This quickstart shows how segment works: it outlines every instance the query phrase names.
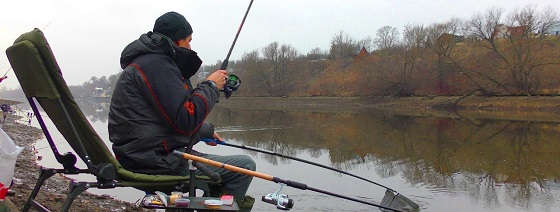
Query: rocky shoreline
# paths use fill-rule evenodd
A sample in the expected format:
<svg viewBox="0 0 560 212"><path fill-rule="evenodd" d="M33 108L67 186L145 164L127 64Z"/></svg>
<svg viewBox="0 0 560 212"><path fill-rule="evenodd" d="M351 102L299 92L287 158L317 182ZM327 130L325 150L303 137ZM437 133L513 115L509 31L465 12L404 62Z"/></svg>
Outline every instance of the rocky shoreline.
<svg viewBox="0 0 560 212"><path fill-rule="evenodd" d="M8 197L7 205L14 211L21 211L37 180L40 172L39 167L36 162L36 157L33 147L33 143L44 136L40 129L22 124L16 122L17 116L10 115L1 128L12 138L17 145L25 148L18 157L16 164L14 176L15 180L11 189L15 191L15 196ZM144 211L144 209L138 207L131 203L113 199L112 197L104 195L102 196L90 194L86 190L73 201L70 211ZM57 211L61 208L67 192L70 179L60 174L57 174L47 180L41 189L35 200L36 200L51 210Z"/></svg>

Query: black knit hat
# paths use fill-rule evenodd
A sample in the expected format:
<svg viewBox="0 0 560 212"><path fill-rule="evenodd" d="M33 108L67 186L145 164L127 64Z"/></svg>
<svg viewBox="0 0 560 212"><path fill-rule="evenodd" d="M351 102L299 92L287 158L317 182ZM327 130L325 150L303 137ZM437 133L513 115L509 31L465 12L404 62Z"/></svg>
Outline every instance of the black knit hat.
<svg viewBox="0 0 560 212"><path fill-rule="evenodd" d="M170 38L174 41L177 41L183 39L193 33L192 29L190 25L187 21L184 16L176 12L167 12L161 16L157 19L154 26L153 31L165 35Z"/></svg>

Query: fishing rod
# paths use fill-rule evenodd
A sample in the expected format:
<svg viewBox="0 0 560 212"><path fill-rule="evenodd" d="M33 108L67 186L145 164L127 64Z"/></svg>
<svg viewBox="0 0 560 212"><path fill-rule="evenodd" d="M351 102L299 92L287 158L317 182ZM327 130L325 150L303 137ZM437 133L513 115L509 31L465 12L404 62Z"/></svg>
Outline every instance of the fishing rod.
<svg viewBox="0 0 560 212"><path fill-rule="evenodd" d="M12 67L8 68L8 69L4 74L1 78L0 76L0 83L4 80L8 78L7 75L9 72L10 71L12 70Z"/></svg>
<svg viewBox="0 0 560 212"><path fill-rule="evenodd" d="M383 185L362 177L356 175L351 173L328 166L314 162L294 157L280 154L278 153L244 145L239 145L228 143L216 139L210 138L202 138L201 141L211 144L218 144L231 147L248 150L271 155L285 158L313 165L327 169L359 179L379 186L384 188L388 191L391 192L392 196L388 201L388 205L399 202L409 206L408 208L415 209L415 210L419 208L419 206L407 197L403 195L395 190Z"/></svg>
<svg viewBox="0 0 560 212"><path fill-rule="evenodd" d="M282 179L268 174L254 171L223 163L205 158L174 150L173 153L185 159L194 161L206 164L212 166L247 175L259 178L265 180L277 183L291 187L303 190L309 190L328 195L364 204L372 206L391 211L402 212L401 210L396 209L373 203L354 198L339 194L334 193L320 189L312 187L302 183L294 181ZM277 208L287 210L291 209L293 206L293 200L289 199L285 199L288 195L280 194L278 190L278 192L264 196L262 198L265 202L277 205Z"/></svg>
<svg viewBox="0 0 560 212"><path fill-rule="evenodd" d="M230 56L238 38L246 19L249 11L253 3L253 0L251 0L240 25L226 57L222 63L220 69L222 70L226 70L228 66ZM226 85L224 87L223 91L225 94L226 98L228 98L232 95L233 91L236 91L239 87L241 83L240 79L237 75L233 74L229 74L226 81Z"/></svg>
<svg viewBox="0 0 560 212"><path fill-rule="evenodd" d="M12 67L10 67L6 70L8 71L5 71L4 75L0 78L2 78L6 76L9 72L10 71L12 70Z"/></svg>
<svg viewBox="0 0 560 212"><path fill-rule="evenodd" d="M232 144L230 143L226 143L226 142L211 138L202 138L201 141L203 141L207 143L213 143L231 147L248 150L254 151L262 153L276 156L294 160L313 165L320 167L351 176L364 181L377 185L395 193L399 193L395 191L395 190L383 185L362 177L353 174L345 171L328 166L314 162L294 157L280 154L275 152L264 150L249 146Z"/></svg>
<svg viewBox="0 0 560 212"><path fill-rule="evenodd" d="M12 68L8 69L2 77L0 77L0 83L4 80L8 78L7 75L10 70L12 70L10 69Z"/></svg>
<svg viewBox="0 0 560 212"><path fill-rule="evenodd" d="M237 32L235 37L231 45L227 55L223 62L222 63L220 69L222 70L226 70L228 65L230 56L235 45L239 35L243 26L249 11L252 5L253 1L254 0L251 0L247 9L240 25Z"/></svg>
<svg viewBox="0 0 560 212"><path fill-rule="evenodd" d="M1 78L0 76L0 82L1 82L5 79L7 79L7 75L12 69L11 65L5 72L4 75L3 74ZM49 27L52 22L53 22L54 18L50 20L45 26L44 28L43 26L43 30L45 30Z"/></svg>

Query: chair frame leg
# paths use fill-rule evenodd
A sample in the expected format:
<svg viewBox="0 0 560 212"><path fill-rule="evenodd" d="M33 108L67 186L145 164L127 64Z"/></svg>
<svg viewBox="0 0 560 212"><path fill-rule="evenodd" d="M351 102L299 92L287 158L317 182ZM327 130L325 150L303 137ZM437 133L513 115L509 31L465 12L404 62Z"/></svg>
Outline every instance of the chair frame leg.
<svg viewBox="0 0 560 212"><path fill-rule="evenodd" d="M70 182L69 188L69 192L67 195L67 197L62 207L61 211L65 211L64 212L68 211L74 199L84 191L90 188L90 184L85 182Z"/></svg>
<svg viewBox="0 0 560 212"><path fill-rule="evenodd" d="M36 184L32 192L24 206L23 210L21 211L25 212L29 211L33 203L35 198L40 190L40 189L46 180L51 177L58 172L56 169L46 169L41 167L40 174Z"/></svg>
<svg viewBox="0 0 560 212"><path fill-rule="evenodd" d="M44 212L51 212L50 210L38 202L34 200L32 200L33 205L35 208L36 209L39 211Z"/></svg>

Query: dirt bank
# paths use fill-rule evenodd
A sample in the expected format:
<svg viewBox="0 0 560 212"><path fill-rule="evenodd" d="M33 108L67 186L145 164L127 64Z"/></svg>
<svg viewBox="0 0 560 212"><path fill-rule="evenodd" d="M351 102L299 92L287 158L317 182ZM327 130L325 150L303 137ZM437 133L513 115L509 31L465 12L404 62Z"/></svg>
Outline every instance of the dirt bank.
<svg viewBox="0 0 560 212"><path fill-rule="evenodd" d="M416 116L427 116L461 118L479 118L513 120L560 122L560 96L531 96L483 97L475 96L463 98L456 96L438 96L436 97L402 97L398 98L390 97L291 97L284 98L278 97L234 97L227 100L221 100L219 106L235 109L257 110L314 111L324 111L329 112L370 110L372 109L385 111L398 114Z"/></svg>
<svg viewBox="0 0 560 212"><path fill-rule="evenodd" d="M474 96L465 98L457 97L417 97L395 98L382 98L375 101L370 107L382 110L386 110L401 114L442 117L451 117L477 119L492 119L507 120L530 121L555 122L560 122L560 97L556 96L518 96L496 97L484 97Z"/></svg>
<svg viewBox="0 0 560 212"><path fill-rule="evenodd" d="M42 130L36 128L15 122L15 116L9 116L7 121L1 128L13 139L16 144L25 148L19 156L16 163L14 184L12 188L16 192L16 196L8 198L18 208L17 211L22 209L36 182L39 174L39 166L35 163L36 156L33 150L33 143L43 136ZM109 196L98 196L84 192L75 199L71 207L70 211L142 211L142 209L137 207L130 203L113 199ZM59 211L67 194L68 185L70 181L62 175L56 175L48 179L41 189L36 199L50 209L54 211Z"/></svg>

